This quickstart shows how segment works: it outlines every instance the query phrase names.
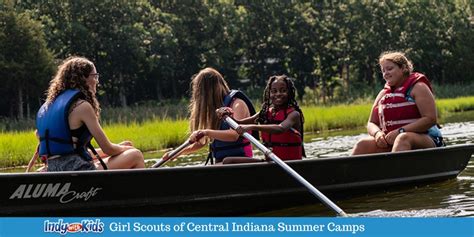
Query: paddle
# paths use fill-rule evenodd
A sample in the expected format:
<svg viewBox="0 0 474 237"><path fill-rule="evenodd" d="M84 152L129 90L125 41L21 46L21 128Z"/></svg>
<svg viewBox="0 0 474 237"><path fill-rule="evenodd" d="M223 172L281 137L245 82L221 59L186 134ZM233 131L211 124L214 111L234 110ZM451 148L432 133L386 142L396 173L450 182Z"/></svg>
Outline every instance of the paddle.
<svg viewBox="0 0 474 237"><path fill-rule="evenodd" d="M39 155L39 143L38 146L36 148L35 152L32 157L28 164L26 171L26 173L30 172L33 166L34 166Z"/></svg>
<svg viewBox="0 0 474 237"><path fill-rule="evenodd" d="M261 150L266 156L270 158L274 161L289 174L296 179L308 189L314 195L321 201L326 205L336 212L338 215L342 216L347 217L347 214L340 208L323 194L306 180L289 166L284 162L269 149L262 144L256 139L251 135L246 132L241 135L249 140ZM233 119L226 115L222 118L234 129L235 129L239 126Z"/></svg>
<svg viewBox="0 0 474 237"><path fill-rule="evenodd" d="M188 146L194 143L195 142L192 142L188 139L182 144L178 147L169 153L168 158L164 159L162 159L150 167L152 168L158 168L169 160L173 158L182 150ZM201 139L204 135L203 133L198 133L196 137L196 141L197 140Z"/></svg>

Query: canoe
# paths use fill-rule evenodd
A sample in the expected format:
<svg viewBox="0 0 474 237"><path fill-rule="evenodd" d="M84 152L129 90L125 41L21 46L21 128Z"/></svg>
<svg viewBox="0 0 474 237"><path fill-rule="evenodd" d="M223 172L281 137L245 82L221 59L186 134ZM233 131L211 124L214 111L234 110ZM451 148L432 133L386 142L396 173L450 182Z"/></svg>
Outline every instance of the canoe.
<svg viewBox="0 0 474 237"><path fill-rule="evenodd" d="M273 162L211 166L202 166L128 170L36 173L0 173L0 185L2 189L0 200L0 216L239 216L309 203L320 203L304 187ZM386 190L395 186L412 186L454 178L465 169L474 151L474 143L444 147L403 152L311 159L286 162L296 171L328 197L334 200L354 195Z"/></svg>

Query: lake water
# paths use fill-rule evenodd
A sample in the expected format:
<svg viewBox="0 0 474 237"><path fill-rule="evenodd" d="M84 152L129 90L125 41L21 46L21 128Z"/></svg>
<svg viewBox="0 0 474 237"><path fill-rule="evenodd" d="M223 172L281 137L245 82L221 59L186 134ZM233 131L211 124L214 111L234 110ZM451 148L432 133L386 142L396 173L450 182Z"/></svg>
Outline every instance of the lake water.
<svg viewBox="0 0 474 237"><path fill-rule="evenodd" d="M455 216L464 217L474 217L474 159L471 159L466 169L455 179L430 184L417 187L390 189L390 192L374 193L343 200L337 200L336 204L351 216L372 217L451 217ZM326 134L307 134L305 138L305 148L308 158L313 159L322 157L343 156L349 155L353 146L360 138L367 136L364 130L358 131L333 131ZM446 123L442 130L447 145L474 143L474 122ZM255 216L334 216L335 213L315 198L315 204L302 206L262 213L254 213ZM166 166L183 166L202 165L206 154L194 154L168 162ZM23 167L6 172L24 172ZM157 159L150 159L148 165L155 163Z"/></svg>
<svg viewBox="0 0 474 237"><path fill-rule="evenodd" d="M451 217L455 216L464 217L474 217L474 160L472 157L466 169L455 179L415 187L391 190L390 192L378 193L374 193L349 199L335 201L338 206L351 216L370 217ZM308 156L312 158L334 156L345 156L349 155L352 148L356 141L367 135L364 133L353 135L337 135L324 138L318 137L311 138L306 142L305 146ZM473 143L474 139L474 122L464 122L460 123L455 123L445 124L442 131L448 145L453 144L462 144ZM335 216L334 212L322 204L315 198L315 204L302 206L262 213L256 213L257 216Z"/></svg>

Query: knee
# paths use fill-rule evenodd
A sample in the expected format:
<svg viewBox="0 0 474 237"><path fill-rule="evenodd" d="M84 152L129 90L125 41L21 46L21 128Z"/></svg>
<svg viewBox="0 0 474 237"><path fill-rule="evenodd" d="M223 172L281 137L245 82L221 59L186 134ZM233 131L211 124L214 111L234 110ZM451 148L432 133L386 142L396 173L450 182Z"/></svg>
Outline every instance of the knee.
<svg viewBox="0 0 474 237"><path fill-rule="evenodd" d="M363 138L363 139L358 140L354 147L355 150L358 150L366 148L366 147L371 145L373 143L373 139L367 138Z"/></svg>
<svg viewBox="0 0 474 237"><path fill-rule="evenodd" d="M393 146L392 151L396 151L411 150L412 148L412 144L414 144L413 137L408 133L400 133L396 138Z"/></svg>
<svg viewBox="0 0 474 237"><path fill-rule="evenodd" d="M410 144L411 142L411 137L409 133L400 133L395 139L394 144Z"/></svg>
<svg viewBox="0 0 474 237"><path fill-rule="evenodd" d="M375 143L374 139L371 137L367 137L362 139L361 139L355 144L353 148L352 155L354 155L370 153L373 152L370 150L374 150L371 148L374 147Z"/></svg>
<svg viewBox="0 0 474 237"><path fill-rule="evenodd" d="M355 147L363 147L367 146L370 142L371 141L366 138L362 138L364 139L361 139L358 141L357 142L355 145Z"/></svg>
<svg viewBox="0 0 474 237"><path fill-rule="evenodd" d="M132 168L145 168L145 163L143 154L140 150L136 149L133 149L129 152L131 152L130 157L133 161L132 161L134 164Z"/></svg>
<svg viewBox="0 0 474 237"><path fill-rule="evenodd" d="M139 160L143 160L144 158L143 153L139 150L135 148L129 150L128 155L133 158Z"/></svg>

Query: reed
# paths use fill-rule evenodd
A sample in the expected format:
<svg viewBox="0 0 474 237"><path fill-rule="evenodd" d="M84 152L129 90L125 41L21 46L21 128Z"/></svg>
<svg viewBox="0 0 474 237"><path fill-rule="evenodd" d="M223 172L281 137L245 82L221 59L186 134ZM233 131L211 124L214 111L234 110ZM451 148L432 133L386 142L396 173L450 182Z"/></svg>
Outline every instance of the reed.
<svg viewBox="0 0 474 237"><path fill-rule="evenodd" d="M343 129L354 128L362 126L366 124L368 117L370 113L371 105L338 105L334 106L327 107L321 106L303 106L302 109L304 115L305 121L304 128L305 132L320 131L335 129Z"/></svg>
<svg viewBox="0 0 474 237"><path fill-rule="evenodd" d="M1 133L0 134L0 167L9 167L26 164L34 153L37 144L37 140L34 134L33 130L30 131Z"/></svg>
<svg viewBox="0 0 474 237"><path fill-rule="evenodd" d="M152 151L175 146L181 143L186 139L188 131L188 122L185 120L174 120L167 119L161 120L150 121L142 124L138 123L120 124L116 124L105 126L104 130L110 140L116 144L124 140L129 140L133 142L134 146L143 151ZM33 154L38 142L32 129L28 131L0 133L0 167L9 167L27 164ZM98 147L94 140L93 146Z"/></svg>
<svg viewBox="0 0 474 237"><path fill-rule="evenodd" d="M178 145L184 141L187 137L188 131L188 121L183 119L177 120L166 119L162 120L161 119L143 123L115 124L104 127L104 131L112 142L118 143L124 140L129 140L133 142L135 146L141 150L146 151L157 150Z"/></svg>
<svg viewBox="0 0 474 237"><path fill-rule="evenodd" d="M154 151L181 144L187 138L188 132L188 122L184 119L159 118L151 121L108 124L104 125L104 129L107 135L112 142L118 143L124 140L129 140L133 142L136 147L143 151ZM363 104L324 106L303 106L302 108L305 119L305 132L326 131L336 129L351 129L364 127L367 122L371 107L371 104L363 103ZM10 167L20 165L25 165L31 157L37 144L33 130L26 131L0 132L0 167ZM453 99L441 99L437 100L437 106L441 120L453 114L460 114L457 112L470 111L474 111L474 97L461 97ZM464 112L471 115L464 118L471 121L472 113Z"/></svg>

